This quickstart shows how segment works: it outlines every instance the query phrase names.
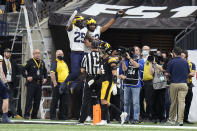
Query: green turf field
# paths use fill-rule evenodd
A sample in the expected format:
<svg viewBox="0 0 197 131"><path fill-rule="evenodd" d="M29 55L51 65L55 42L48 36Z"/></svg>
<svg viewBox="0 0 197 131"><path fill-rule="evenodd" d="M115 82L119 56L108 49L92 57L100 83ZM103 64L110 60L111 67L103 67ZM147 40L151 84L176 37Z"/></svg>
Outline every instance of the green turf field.
<svg viewBox="0 0 197 131"><path fill-rule="evenodd" d="M50 125L32 124L1 124L0 127L0 131L127 131L129 130L136 131L134 130L139 131L147 130L152 131L172 131L179 130L183 131L188 130L197 130L197 129L178 129L160 128L156 128L138 127L134 127L120 126L116 127L112 126L93 126L85 125L87 126L67 125Z"/></svg>
<svg viewBox="0 0 197 131"><path fill-rule="evenodd" d="M183 131L188 130L195 130L197 131L197 123L192 125L187 125L186 123L183 127L177 126L170 126L170 124L154 124L150 122L143 123L136 125L126 124L122 126L119 123L115 122L111 122L113 123L106 126L102 126L84 125L76 125L77 121L60 121L40 120L17 120L13 119L12 121L16 122L14 123L16 124L0 124L0 131L146 131L144 130L153 131L175 131L179 130ZM35 123L33 124L20 124L20 122L23 123ZM46 123L44 124L39 124L41 123Z"/></svg>

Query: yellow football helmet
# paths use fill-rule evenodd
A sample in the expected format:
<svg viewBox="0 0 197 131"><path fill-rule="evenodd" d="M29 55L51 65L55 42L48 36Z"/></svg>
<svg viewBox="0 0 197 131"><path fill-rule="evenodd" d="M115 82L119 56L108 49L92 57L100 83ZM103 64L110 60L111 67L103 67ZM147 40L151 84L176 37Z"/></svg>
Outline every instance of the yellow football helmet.
<svg viewBox="0 0 197 131"><path fill-rule="evenodd" d="M83 16L75 16L75 17L72 22L74 24L78 23L77 22L77 21L81 22L85 19L84 18Z"/></svg>
<svg viewBox="0 0 197 131"><path fill-rule="evenodd" d="M87 18L86 24L88 25L95 24L96 26L96 20L92 19L94 18L89 18L88 20Z"/></svg>
<svg viewBox="0 0 197 131"><path fill-rule="evenodd" d="M116 58L115 57L111 57L108 61L108 64L115 63L117 64L118 62Z"/></svg>
<svg viewBox="0 0 197 131"><path fill-rule="evenodd" d="M102 42L100 45L100 48L105 49L107 49L111 47L111 45L110 44L106 42Z"/></svg>

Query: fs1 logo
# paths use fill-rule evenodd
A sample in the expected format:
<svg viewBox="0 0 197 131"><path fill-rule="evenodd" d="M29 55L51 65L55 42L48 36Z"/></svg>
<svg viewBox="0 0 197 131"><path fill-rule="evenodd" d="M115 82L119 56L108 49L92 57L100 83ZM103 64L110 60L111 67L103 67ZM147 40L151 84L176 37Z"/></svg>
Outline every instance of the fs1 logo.
<svg viewBox="0 0 197 131"><path fill-rule="evenodd" d="M81 13L88 15L95 16L96 16L100 14L101 13L112 14L116 14L116 11L120 9L124 9L127 11L124 13L128 14L122 18L155 18L161 15L161 13L159 12L166 10L167 8L167 6L161 7L141 6L137 7L131 6L126 6L112 5L100 4L96 3L88 8L88 9ZM197 6L181 6L183 7L174 8L176 9L171 9L169 13L173 14L173 15L169 17L172 18L186 17L190 15L197 10Z"/></svg>

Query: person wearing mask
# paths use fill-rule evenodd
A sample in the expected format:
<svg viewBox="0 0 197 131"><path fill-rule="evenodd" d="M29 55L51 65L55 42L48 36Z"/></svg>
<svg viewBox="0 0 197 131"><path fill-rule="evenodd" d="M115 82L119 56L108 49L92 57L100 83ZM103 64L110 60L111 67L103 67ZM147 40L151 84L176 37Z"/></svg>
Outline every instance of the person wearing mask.
<svg viewBox="0 0 197 131"><path fill-rule="evenodd" d="M141 80L140 76L140 72L139 70L140 64L138 64L139 59L138 55L139 51L137 47L135 48L134 49L134 54L131 54L127 53L127 55L126 60L123 56L122 61L122 63L119 70L120 78L123 79L124 91L124 111L121 115L121 124L124 124L125 120L128 122L130 118L130 117L131 107L133 108L133 114L131 114L132 115L131 122L133 124L138 124L140 123L139 119L140 107L140 100L139 102L140 96ZM131 100L132 102L132 106L131 105ZM133 57L130 56L133 55ZM127 115L128 113L128 117Z"/></svg>
<svg viewBox="0 0 197 131"><path fill-rule="evenodd" d="M144 71L143 72L142 79L143 82L140 96L141 107L139 108L143 108L141 110L145 109L144 108L144 106L142 106L144 103L144 99L145 98L146 103L146 107L145 111L141 111L141 118L143 119L147 119L151 120L153 109L152 111L153 101L153 97L152 99L153 93L153 83L152 83L154 71L152 64L152 62L147 58L149 58L150 48L150 47L145 45L145 46L142 47L142 59L140 59L138 63L143 66L140 66L140 70ZM143 98L142 96L144 96L144 98Z"/></svg>
<svg viewBox="0 0 197 131"><path fill-rule="evenodd" d="M30 112L32 108L32 102L33 104L33 109L31 115L31 119L37 119L38 110L39 110L40 103L42 92L42 85L46 83L47 81L47 72L44 61L40 59L40 51L39 49L35 49L33 52L33 58L30 58L27 62L23 69L22 73L23 77L27 79L27 83L26 84L27 88L26 101L24 117L26 119L30 119Z"/></svg>
<svg viewBox="0 0 197 131"><path fill-rule="evenodd" d="M182 52L181 48L177 47L176 46L173 50L173 54L174 58L168 63L166 73L167 76L170 76L171 80L170 89L170 96L171 100L170 113L169 123L173 125L174 125L176 120L175 120L178 110L178 114L177 118L179 126L183 126L184 113L185 105L185 98L187 94L188 90L187 82L188 80L188 76L190 73L190 69L187 61L181 58L181 52Z"/></svg>
<svg viewBox="0 0 197 131"><path fill-rule="evenodd" d="M9 86L8 93L9 91L9 106L12 113L12 117L16 117L17 119L21 119L21 116L17 114L16 109L16 100L14 100L14 95L17 90L16 91L16 87L17 87L19 83L17 83L17 77L16 75L20 73L19 68L17 64L14 59L11 58L11 50L8 48L7 47L4 51L4 58L2 64L3 70L5 74L6 79Z"/></svg>
<svg viewBox="0 0 197 131"><path fill-rule="evenodd" d="M53 90L52 95L52 99L50 109L50 118L51 120L55 120L56 118L56 109L58 106L58 102L59 104L59 111L58 118L59 120L63 120L67 119L68 109L68 95L66 91L62 94L59 93L59 89L60 85L67 77L69 73L69 70L67 64L63 61L64 54L62 50L57 50L56 53L56 61L52 62L51 68L50 71L51 78L52 82ZM68 90L67 88L66 90Z"/></svg>
<svg viewBox="0 0 197 131"><path fill-rule="evenodd" d="M196 69L196 65L192 62L189 60L188 59L188 52L187 50L183 50L181 54L181 57L187 61L189 65L190 71L190 73L188 77L188 82L187 84L188 88L188 92L185 99L185 103L184 118L184 123L189 124L193 124L192 122L188 121L188 117L191 104L193 96L192 88L194 87L193 83L192 82L192 77L196 76L195 75Z"/></svg>

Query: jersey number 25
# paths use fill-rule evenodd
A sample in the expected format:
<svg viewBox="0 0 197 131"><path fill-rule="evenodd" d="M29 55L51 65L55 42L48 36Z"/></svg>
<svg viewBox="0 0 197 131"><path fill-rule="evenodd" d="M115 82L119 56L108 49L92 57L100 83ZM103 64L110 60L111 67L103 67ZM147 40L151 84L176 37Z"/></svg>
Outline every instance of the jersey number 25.
<svg viewBox="0 0 197 131"><path fill-rule="evenodd" d="M85 33L75 32L75 35L74 42L81 43L79 42L84 43Z"/></svg>

